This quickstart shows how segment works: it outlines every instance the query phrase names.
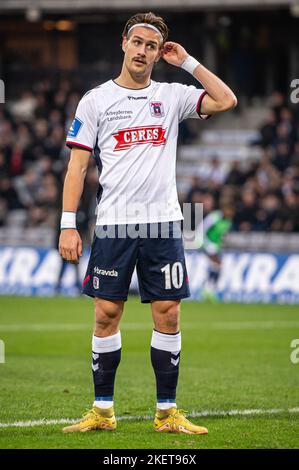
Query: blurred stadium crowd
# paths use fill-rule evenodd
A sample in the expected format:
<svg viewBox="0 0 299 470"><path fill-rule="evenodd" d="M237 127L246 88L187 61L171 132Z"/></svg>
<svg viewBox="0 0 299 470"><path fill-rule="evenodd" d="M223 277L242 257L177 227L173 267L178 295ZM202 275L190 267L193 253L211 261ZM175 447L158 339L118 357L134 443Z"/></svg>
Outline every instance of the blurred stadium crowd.
<svg viewBox="0 0 299 470"><path fill-rule="evenodd" d="M31 90L24 91L18 99L0 106L0 226L6 226L13 213L14 219L21 227L31 227L44 226L55 229L59 226L62 187L66 166L70 152L65 145L65 135L71 123L78 102L83 93L83 88L80 84L63 78L57 85L45 79L33 84ZM299 232L299 118L287 104L286 98L277 92L272 95L267 119L260 127L260 139L250 144L260 146L262 150L262 157L259 161L249 160L244 167L236 160L226 170L216 158L211 160L208 172L204 177L190 177L190 189L188 194L180 195L181 202L203 202L205 214L218 207L221 201L232 200L235 207L233 226L235 231L264 231ZM93 219L95 208L95 198L98 182L97 170L91 158L78 218L82 228L87 228Z"/></svg>
<svg viewBox="0 0 299 470"><path fill-rule="evenodd" d="M57 229L61 212L62 187L66 168L70 153L69 149L65 145L66 133L72 121L77 104L83 92L79 85L71 86L70 81L63 79L55 86L47 80L43 80L33 85L32 90L25 90L18 100L0 106L0 226L5 226L11 216L16 224L25 227L45 226L51 228ZM89 221L94 214L95 206L95 196L98 183L97 171L92 159L91 160L79 213L79 225L83 228L88 226Z"/></svg>
<svg viewBox="0 0 299 470"><path fill-rule="evenodd" d="M271 96L267 118L260 126L257 140L250 143L251 146L259 146L261 150L261 158L248 161L244 166L238 161L234 161L227 170L217 158L211 160L210 169L201 177L195 176L187 198L187 202L204 202L204 215L218 208L222 202L231 201L235 208L233 231L246 232L252 231L257 232L269 231L278 232L299 232L299 116L288 106L285 95L275 91Z"/></svg>

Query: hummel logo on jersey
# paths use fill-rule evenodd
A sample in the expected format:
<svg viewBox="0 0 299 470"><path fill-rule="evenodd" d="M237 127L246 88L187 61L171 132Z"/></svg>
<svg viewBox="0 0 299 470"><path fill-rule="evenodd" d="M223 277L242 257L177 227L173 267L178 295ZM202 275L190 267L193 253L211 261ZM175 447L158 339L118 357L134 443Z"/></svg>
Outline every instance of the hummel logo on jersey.
<svg viewBox="0 0 299 470"><path fill-rule="evenodd" d="M121 129L116 133L113 134L113 135L117 142L116 146L113 149L117 151L129 148L136 145L152 143L153 146L157 146L165 144L166 140L165 135L167 129L163 129L161 125L154 126L142 126L138 127Z"/></svg>
<svg viewBox="0 0 299 470"><path fill-rule="evenodd" d="M118 272L114 270L115 269L109 270L101 269L97 267L94 267L94 273L96 273L100 275L105 276L118 277Z"/></svg>
<svg viewBox="0 0 299 470"><path fill-rule="evenodd" d="M136 96L138 97L132 96L128 96L129 101L130 100L134 99L132 100L143 100L145 99L146 101L147 97L148 96Z"/></svg>

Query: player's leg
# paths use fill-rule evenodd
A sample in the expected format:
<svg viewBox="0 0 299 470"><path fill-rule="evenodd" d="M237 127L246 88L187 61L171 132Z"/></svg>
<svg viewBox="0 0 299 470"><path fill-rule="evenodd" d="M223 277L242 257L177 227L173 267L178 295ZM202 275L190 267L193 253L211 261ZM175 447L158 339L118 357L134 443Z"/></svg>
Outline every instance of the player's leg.
<svg viewBox="0 0 299 470"><path fill-rule="evenodd" d="M167 301L155 301L151 303L154 328L151 345L151 358L156 378L157 406L154 424L155 430L159 432L178 432L190 434L206 434L208 431L205 427L194 425L185 417L184 413L177 409L176 400L176 390L178 381L181 349L180 316L180 301Z"/></svg>
<svg viewBox="0 0 299 470"><path fill-rule="evenodd" d="M173 222L169 228L169 237L162 235L162 226L159 238L149 238L144 241L140 248L137 266L137 271L142 302L151 302L152 312L154 323L151 346L151 359L156 378L157 396L157 408L154 425L156 431L167 432L182 432L194 434L202 434L207 432L206 428L192 425L176 407L176 393L179 371L181 344L181 337L179 321L180 315L180 300L190 296L189 290L182 238L178 234Z"/></svg>
<svg viewBox="0 0 299 470"><path fill-rule="evenodd" d="M63 428L63 432L84 432L94 430L112 430L116 429L116 421L113 403L115 376L121 357L121 336L119 326L124 306L124 301L113 301L99 298L95 298L94 302L95 312L95 322L92 340L92 369L95 397L92 409L83 415L82 419L73 425Z"/></svg>
<svg viewBox="0 0 299 470"><path fill-rule="evenodd" d="M221 260L219 254L215 254L213 255L209 255L209 267L208 278L211 289L216 290L216 288L220 272L221 266Z"/></svg>
<svg viewBox="0 0 299 470"><path fill-rule="evenodd" d="M202 293L202 298L214 302L218 302L217 290L217 286L220 273L221 269L221 259L218 245L210 244L205 250L208 260L208 270L206 279Z"/></svg>
<svg viewBox="0 0 299 470"><path fill-rule="evenodd" d="M121 334L119 329L119 325L124 307L124 301L111 301L99 298L95 298L94 302L95 306L95 323L92 341L92 365L95 399L93 406L102 409L107 409L113 407L114 385L116 372L121 359Z"/></svg>
<svg viewBox="0 0 299 470"><path fill-rule="evenodd" d="M152 302L151 307L154 326L151 343L151 360L156 378L157 409L164 410L172 407L176 407L176 390L178 381L181 346L181 336L179 324L180 306L180 301L162 300Z"/></svg>
<svg viewBox="0 0 299 470"><path fill-rule="evenodd" d="M119 325L128 291L134 267L136 263L137 244L136 240L118 239L112 239L106 238L98 240L95 236L85 279L83 293L95 298L94 302L95 310L95 322L92 340L92 369L95 394L95 398L92 409L84 415L82 420L72 426L64 428L64 432L86 431L100 429L113 430L116 426L113 404L114 383L117 368L121 358L121 336Z"/></svg>

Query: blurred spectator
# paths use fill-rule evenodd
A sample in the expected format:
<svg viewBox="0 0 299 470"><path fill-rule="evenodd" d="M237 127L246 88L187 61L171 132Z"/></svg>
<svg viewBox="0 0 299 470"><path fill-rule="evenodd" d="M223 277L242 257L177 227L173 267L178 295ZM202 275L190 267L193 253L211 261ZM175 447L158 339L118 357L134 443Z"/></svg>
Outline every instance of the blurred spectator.
<svg viewBox="0 0 299 470"><path fill-rule="evenodd" d="M4 226L6 221L7 215L8 210L6 201L5 200L0 198L0 227Z"/></svg>
<svg viewBox="0 0 299 470"><path fill-rule="evenodd" d="M19 118L25 121L32 121L32 120L34 116L34 111L37 103L35 98L31 90L25 90L22 94L20 99L15 102L11 107L11 111L13 115L15 118Z"/></svg>
<svg viewBox="0 0 299 470"><path fill-rule="evenodd" d="M0 151L0 179L2 175L3 176L7 175L9 172L9 168L8 161L4 152L2 151Z"/></svg>
<svg viewBox="0 0 299 470"><path fill-rule="evenodd" d="M291 156L291 152L290 145L287 141L285 142L281 142L276 145L273 161L274 166L281 172L284 172L290 164Z"/></svg>
<svg viewBox="0 0 299 470"><path fill-rule="evenodd" d="M269 193L263 197L260 203L260 206L256 214L256 223L255 230L260 231L267 231L271 230L273 222L280 207L280 203L279 199L275 193Z"/></svg>
<svg viewBox="0 0 299 470"><path fill-rule="evenodd" d="M245 232L251 231L256 229L257 221L256 213L258 206L257 198L254 192L250 189L244 189L241 193L241 201L237 204L237 208L234 220L234 224L237 230L242 231L247 231Z"/></svg>
<svg viewBox="0 0 299 470"><path fill-rule="evenodd" d="M287 135L289 140L288 141L291 145L292 146L296 139L296 125L293 113L289 108L285 106L281 109L280 114L280 124L277 131L277 132L279 136L279 127L283 126L285 129L285 135Z"/></svg>
<svg viewBox="0 0 299 470"><path fill-rule="evenodd" d="M299 167L299 141L297 141L296 143L295 141L293 152L291 156L290 161L291 164L296 166Z"/></svg>
<svg viewBox="0 0 299 470"><path fill-rule="evenodd" d="M19 199L24 207L30 208L34 206L36 201L36 197L37 191L40 185L39 174L30 167L22 176L18 176L14 181L14 186L17 192Z"/></svg>
<svg viewBox="0 0 299 470"><path fill-rule="evenodd" d="M57 126L59 127L54 127L49 136L46 140L44 147L45 151L45 153L54 159L59 158L62 148L62 142L64 141L65 135L65 131L63 127L61 126Z"/></svg>
<svg viewBox="0 0 299 470"><path fill-rule="evenodd" d="M299 196L292 192L289 192L284 195L283 204L280 209L274 222L273 223L272 228L277 231L290 232L299 232Z"/></svg>
<svg viewBox="0 0 299 470"><path fill-rule="evenodd" d="M278 122L280 118L280 114L281 110L285 105L285 98L283 94L282 93L278 91L274 91L270 99L270 104L271 108L275 114L276 116L277 122Z"/></svg>
<svg viewBox="0 0 299 470"><path fill-rule="evenodd" d="M0 178L0 200L4 201L6 206L8 210L21 209L24 207L20 200L18 196L18 194L14 187L12 185L12 180L7 176L3 176L1 177Z"/></svg>
<svg viewBox="0 0 299 470"><path fill-rule="evenodd" d="M34 112L36 121L37 120L40 119L46 119L49 113L49 107L47 103L47 99L45 94L44 94L41 93L36 96L36 101L35 112Z"/></svg>
<svg viewBox="0 0 299 470"><path fill-rule="evenodd" d="M215 202L213 194L203 187L201 178L198 176L194 176L192 179L192 185L189 191L185 202L191 203L191 229L194 230L195 228L195 204L198 203L203 204L203 214L204 216L210 212L214 209Z"/></svg>
<svg viewBox="0 0 299 470"><path fill-rule="evenodd" d="M192 177L191 186L187 195L186 198L185 202L189 203L193 202L193 198L194 194L199 192L201 195L202 189L201 178L197 175Z"/></svg>
<svg viewBox="0 0 299 470"><path fill-rule="evenodd" d="M215 158L212 158L211 163L205 175L208 181L208 185L211 189L215 189L222 185L226 177L226 173L227 173L224 166L219 160L217 157L213 157Z"/></svg>
<svg viewBox="0 0 299 470"><path fill-rule="evenodd" d="M26 223L26 227L30 227L31 228L41 226L48 226L47 219L47 212L46 208L37 206L33 206L28 209L28 215Z"/></svg>
<svg viewBox="0 0 299 470"><path fill-rule="evenodd" d="M260 131L261 139L258 143L263 147L265 148L267 147L275 140L276 136L276 132L277 120L276 113L272 110L270 110L267 115L266 122L261 126Z"/></svg>
<svg viewBox="0 0 299 470"><path fill-rule="evenodd" d="M268 154L265 151L262 157L258 168L255 175L257 184L257 190L259 194L264 194L268 191L278 189L281 181L280 173L274 166L271 162Z"/></svg>
<svg viewBox="0 0 299 470"><path fill-rule="evenodd" d="M232 166L227 176L224 184L236 186L240 186L244 183L245 179L245 176L240 166L240 162L236 160L232 164Z"/></svg>

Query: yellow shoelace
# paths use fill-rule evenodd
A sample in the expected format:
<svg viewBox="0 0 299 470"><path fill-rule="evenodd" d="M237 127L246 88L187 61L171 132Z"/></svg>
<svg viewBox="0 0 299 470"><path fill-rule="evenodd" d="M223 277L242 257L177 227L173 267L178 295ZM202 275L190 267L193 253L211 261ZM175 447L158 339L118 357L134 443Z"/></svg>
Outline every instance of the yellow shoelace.
<svg viewBox="0 0 299 470"><path fill-rule="evenodd" d="M179 415L183 415L183 417L187 417L186 416L188 413L188 411L180 409L178 409L174 415L174 416Z"/></svg>
<svg viewBox="0 0 299 470"><path fill-rule="evenodd" d="M98 415L94 409L90 409L83 413L83 418L84 420L88 419L89 415L93 415L97 417Z"/></svg>

